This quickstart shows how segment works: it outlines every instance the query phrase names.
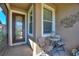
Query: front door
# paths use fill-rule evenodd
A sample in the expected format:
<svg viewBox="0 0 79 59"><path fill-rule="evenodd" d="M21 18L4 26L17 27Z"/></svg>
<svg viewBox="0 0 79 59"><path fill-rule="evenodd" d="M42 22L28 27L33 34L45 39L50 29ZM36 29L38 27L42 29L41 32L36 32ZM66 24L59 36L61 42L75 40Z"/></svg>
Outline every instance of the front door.
<svg viewBox="0 0 79 59"><path fill-rule="evenodd" d="M20 14L16 13L13 12L12 15L12 43L16 43L25 42L25 15Z"/></svg>

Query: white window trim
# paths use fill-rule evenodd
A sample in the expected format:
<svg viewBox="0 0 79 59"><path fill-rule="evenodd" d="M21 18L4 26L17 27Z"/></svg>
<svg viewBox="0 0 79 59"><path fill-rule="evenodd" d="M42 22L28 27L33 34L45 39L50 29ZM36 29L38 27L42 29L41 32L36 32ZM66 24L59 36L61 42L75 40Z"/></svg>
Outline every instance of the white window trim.
<svg viewBox="0 0 79 59"><path fill-rule="evenodd" d="M52 25L52 31L55 33L52 34L54 36L56 31L55 24L55 9L45 4L42 4L42 9L41 7L42 10L41 17L42 19L41 20L42 26L41 24L42 30L41 28L42 36L42 37L46 37L51 35L51 34L52 33L46 34L44 34L43 31L44 30L43 27L43 10L44 8L48 9L52 11L52 23L53 27Z"/></svg>
<svg viewBox="0 0 79 59"><path fill-rule="evenodd" d="M33 27L34 21L34 17L33 12L34 14L33 9L33 5L32 5L29 10L28 13L28 34L31 36L33 36L33 30L34 26ZM29 32L29 22L30 22L29 18L29 14L32 10L32 17L33 15L32 20L32 34L30 33Z"/></svg>

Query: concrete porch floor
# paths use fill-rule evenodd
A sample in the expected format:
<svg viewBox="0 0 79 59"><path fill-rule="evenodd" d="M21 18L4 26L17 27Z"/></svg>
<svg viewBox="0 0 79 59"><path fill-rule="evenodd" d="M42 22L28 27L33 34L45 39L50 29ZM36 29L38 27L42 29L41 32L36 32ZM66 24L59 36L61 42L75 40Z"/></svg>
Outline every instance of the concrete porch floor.
<svg viewBox="0 0 79 59"><path fill-rule="evenodd" d="M6 51L4 55L5 56L32 56L32 50L29 46L25 45L21 45L17 46L9 47Z"/></svg>

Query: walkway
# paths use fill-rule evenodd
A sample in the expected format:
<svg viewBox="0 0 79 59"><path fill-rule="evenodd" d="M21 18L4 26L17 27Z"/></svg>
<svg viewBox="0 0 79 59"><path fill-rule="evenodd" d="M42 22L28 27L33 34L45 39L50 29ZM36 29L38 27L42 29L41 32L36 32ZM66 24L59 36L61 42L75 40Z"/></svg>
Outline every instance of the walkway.
<svg viewBox="0 0 79 59"><path fill-rule="evenodd" d="M4 55L5 56L32 56L32 50L29 46L23 45L18 45L20 46L15 46L8 48Z"/></svg>

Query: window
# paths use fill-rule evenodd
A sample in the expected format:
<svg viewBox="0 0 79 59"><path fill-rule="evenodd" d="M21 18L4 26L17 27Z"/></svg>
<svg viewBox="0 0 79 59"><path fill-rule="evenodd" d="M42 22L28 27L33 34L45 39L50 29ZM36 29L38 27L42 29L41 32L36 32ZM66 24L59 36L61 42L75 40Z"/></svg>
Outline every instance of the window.
<svg viewBox="0 0 79 59"><path fill-rule="evenodd" d="M42 9L43 7L42 12L43 12L42 15L43 13L42 17L43 15L42 20L42 35L45 36L50 36L52 32L54 35L55 31L55 13L54 9L47 5L43 5Z"/></svg>
<svg viewBox="0 0 79 59"><path fill-rule="evenodd" d="M23 34L23 30L22 32L23 29L22 27L23 25L23 21L21 20L23 20L21 16L16 16L15 27L15 36L16 34L15 38L21 40L19 39L23 39L23 35L22 37Z"/></svg>
<svg viewBox="0 0 79 59"><path fill-rule="evenodd" d="M33 36L33 6L31 6L30 10L29 8L28 17L28 29L29 35Z"/></svg>

